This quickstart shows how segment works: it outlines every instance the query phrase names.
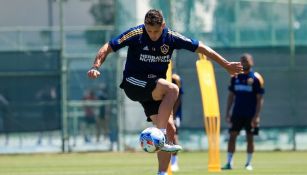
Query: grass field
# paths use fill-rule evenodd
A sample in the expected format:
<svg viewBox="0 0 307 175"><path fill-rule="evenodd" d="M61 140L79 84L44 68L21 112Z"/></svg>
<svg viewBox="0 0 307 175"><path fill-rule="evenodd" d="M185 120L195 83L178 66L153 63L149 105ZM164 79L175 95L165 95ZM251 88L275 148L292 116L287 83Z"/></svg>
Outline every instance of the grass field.
<svg viewBox="0 0 307 175"><path fill-rule="evenodd" d="M156 167L155 154L140 153L82 153L60 154L43 154L11 155L0 155L0 175L152 175L156 174ZM235 158L235 166L233 170L229 171L225 171L218 173L207 173L207 152L182 152L180 155L180 171L172 174L177 175L200 175L204 174L235 175L243 175L247 174L256 175L307 175L307 152L257 152L254 157L253 166L254 164L254 171L250 172L245 170L243 167L245 159L245 153L243 152L236 153ZM226 154L222 152L221 157L223 163L224 161Z"/></svg>

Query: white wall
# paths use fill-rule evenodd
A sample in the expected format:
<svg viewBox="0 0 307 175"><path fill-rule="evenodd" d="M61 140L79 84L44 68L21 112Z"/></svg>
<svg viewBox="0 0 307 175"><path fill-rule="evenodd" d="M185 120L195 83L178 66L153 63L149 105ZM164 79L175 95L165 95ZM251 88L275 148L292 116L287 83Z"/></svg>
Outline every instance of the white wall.
<svg viewBox="0 0 307 175"><path fill-rule="evenodd" d="M0 0L0 27L3 26L48 26L48 0ZM70 25L74 26L79 25L94 25L94 20L89 11L91 6L96 0L81 1L79 0L68 0L64 5L65 25ZM59 25L59 5L58 1L52 3L53 21L53 25Z"/></svg>

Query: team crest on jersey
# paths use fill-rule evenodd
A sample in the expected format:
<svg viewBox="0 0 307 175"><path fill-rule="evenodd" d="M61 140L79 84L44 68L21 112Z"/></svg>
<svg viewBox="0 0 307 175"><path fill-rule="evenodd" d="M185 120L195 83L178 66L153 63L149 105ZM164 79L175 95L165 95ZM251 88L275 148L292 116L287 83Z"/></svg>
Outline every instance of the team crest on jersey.
<svg viewBox="0 0 307 175"><path fill-rule="evenodd" d="M254 79L252 78L248 78L247 83L248 85L252 85L254 83Z"/></svg>
<svg viewBox="0 0 307 175"><path fill-rule="evenodd" d="M169 46L165 44L163 44L160 48L162 53L165 54L167 54L169 50Z"/></svg>

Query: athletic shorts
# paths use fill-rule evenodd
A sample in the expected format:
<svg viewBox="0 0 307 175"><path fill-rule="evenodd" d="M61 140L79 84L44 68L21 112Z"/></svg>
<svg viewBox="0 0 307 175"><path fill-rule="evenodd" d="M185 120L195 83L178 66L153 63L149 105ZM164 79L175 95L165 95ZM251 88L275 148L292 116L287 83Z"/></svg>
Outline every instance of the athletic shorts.
<svg viewBox="0 0 307 175"><path fill-rule="evenodd" d="M259 130L258 126L257 128L252 128L251 124L252 118L253 117L242 117L232 116L231 119L232 125L230 129L229 130L230 132L233 131L239 132L244 128L247 134L248 134L252 133L250 134L258 135Z"/></svg>
<svg viewBox="0 0 307 175"><path fill-rule="evenodd" d="M152 96L152 92L155 88L156 86L157 78L151 79L142 80L134 77L125 77L122 82L120 86L124 91L128 98L134 101L138 101L143 106L145 114L146 114L148 123L149 122L151 122L150 116L158 114L158 111L161 101L155 101Z"/></svg>

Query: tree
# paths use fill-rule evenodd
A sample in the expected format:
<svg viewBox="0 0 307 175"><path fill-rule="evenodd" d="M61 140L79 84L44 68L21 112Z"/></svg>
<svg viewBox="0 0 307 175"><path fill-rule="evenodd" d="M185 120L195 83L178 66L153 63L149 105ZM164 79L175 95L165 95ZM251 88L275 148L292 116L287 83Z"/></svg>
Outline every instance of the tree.
<svg viewBox="0 0 307 175"><path fill-rule="evenodd" d="M98 2L93 4L90 9L89 13L93 16L95 23L95 25L114 25L115 21L115 1L113 0L99 0ZM99 44L103 43L107 39L105 33L108 31L94 30L89 29L85 32L85 36L88 44Z"/></svg>

